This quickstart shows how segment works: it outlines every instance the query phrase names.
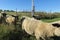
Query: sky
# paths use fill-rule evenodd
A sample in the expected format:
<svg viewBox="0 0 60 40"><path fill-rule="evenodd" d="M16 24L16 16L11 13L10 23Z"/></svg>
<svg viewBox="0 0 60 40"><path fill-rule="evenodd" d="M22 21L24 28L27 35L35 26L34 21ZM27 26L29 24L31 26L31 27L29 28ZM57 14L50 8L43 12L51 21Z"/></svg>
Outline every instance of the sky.
<svg viewBox="0 0 60 40"><path fill-rule="evenodd" d="M4 9L9 10L16 10L17 7L17 10L21 11L25 10L23 11L31 11L32 9L32 0L0 0L0 9L6 10ZM51 12L49 11L54 12L60 12L60 0L34 0L35 10L36 11L40 11Z"/></svg>

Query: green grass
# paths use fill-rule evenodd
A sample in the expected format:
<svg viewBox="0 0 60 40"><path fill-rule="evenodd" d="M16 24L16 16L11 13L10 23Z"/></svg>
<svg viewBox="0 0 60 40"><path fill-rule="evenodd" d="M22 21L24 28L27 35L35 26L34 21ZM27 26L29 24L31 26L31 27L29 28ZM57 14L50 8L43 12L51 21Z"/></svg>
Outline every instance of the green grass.
<svg viewBox="0 0 60 40"><path fill-rule="evenodd" d="M5 36L15 29L14 26L10 26L2 24L0 24L0 40L3 40L4 35Z"/></svg>
<svg viewBox="0 0 60 40"><path fill-rule="evenodd" d="M42 19L42 21L47 22L52 22L60 20L60 18L55 18L53 19Z"/></svg>

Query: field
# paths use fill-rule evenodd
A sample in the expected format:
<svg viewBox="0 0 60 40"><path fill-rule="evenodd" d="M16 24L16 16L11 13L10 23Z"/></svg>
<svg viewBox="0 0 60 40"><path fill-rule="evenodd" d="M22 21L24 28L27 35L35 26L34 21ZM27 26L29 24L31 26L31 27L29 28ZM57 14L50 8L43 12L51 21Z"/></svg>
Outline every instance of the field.
<svg viewBox="0 0 60 40"><path fill-rule="evenodd" d="M49 22L59 21L60 19L60 18L54 18L56 19L52 19L46 20L48 19L42 19L42 21L47 22L51 23Z"/></svg>
<svg viewBox="0 0 60 40"><path fill-rule="evenodd" d="M55 13L56 16L59 16L53 19L41 19L42 21L45 21L45 22L54 22L54 21L57 21L60 20L60 13ZM17 14L18 14L20 20L21 16L28 16L31 17L31 12L18 12ZM43 13L41 12L41 13L35 13L35 15L42 15L45 16L46 15L47 16L49 15L47 13ZM16 12L7 12L7 14L9 14L9 15L16 15ZM50 15L50 13L49 14ZM53 16L55 16L53 15ZM45 14L45 15L44 14ZM46 14L47 14L47 15Z"/></svg>
<svg viewBox="0 0 60 40"><path fill-rule="evenodd" d="M16 25L18 26L15 27L14 25L12 25L0 24L0 40L36 40L34 36L33 38L32 36L27 38L26 35L22 34L21 26ZM19 12L17 13L19 17L19 21L22 15L23 16L27 16L31 17L31 13L29 12L30 13L26 12L25 13L23 12ZM45 22L50 22L48 23L60 20L59 16L58 18L50 19L40 19ZM16 15L16 12L7 12L7 14L12 15Z"/></svg>

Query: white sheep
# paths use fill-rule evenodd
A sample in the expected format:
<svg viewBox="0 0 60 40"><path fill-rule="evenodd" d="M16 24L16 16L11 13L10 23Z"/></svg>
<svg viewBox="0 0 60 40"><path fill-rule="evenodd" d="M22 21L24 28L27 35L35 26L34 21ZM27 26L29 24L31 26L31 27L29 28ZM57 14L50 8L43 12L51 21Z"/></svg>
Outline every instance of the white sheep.
<svg viewBox="0 0 60 40"><path fill-rule="evenodd" d="M47 23L37 20L33 18L26 17L23 22L22 24L22 29L25 30L28 34L33 35L36 37L37 40L39 40L39 38L42 38L43 40L45 40L45 37L50 37L56 35L56 36L60 36L60 31L59 30L60 30L60 28L54 27L54 26L52 26L50 23ZM56 32L58 32L56 33ZM58 30L58 31L57 31Z"/></svg>
<svg viewBox="0 0 60 40"><path fill-rule="evenodd" d="M11 16L9 16L6 18L6 22L9 24L12 24L15 20L15 18Z"/></svg>
<svg viewBox="0 0 60 40"><path fill-rule="evenodd" d="M22 24L22 29L26 31L28 34L33 35L34 35L34 32L36 28L37 28L39 23L42 23L42 21L37 20L33 18L25 17L25 19Z"/></svg>

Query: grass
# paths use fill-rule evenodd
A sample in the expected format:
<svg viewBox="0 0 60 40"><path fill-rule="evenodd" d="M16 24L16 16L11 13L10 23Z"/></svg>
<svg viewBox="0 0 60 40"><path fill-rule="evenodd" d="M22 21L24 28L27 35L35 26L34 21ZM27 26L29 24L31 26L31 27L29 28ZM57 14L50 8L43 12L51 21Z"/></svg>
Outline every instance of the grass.
<svg viewBox="0 0 60 40"><path fill-rule="evenodd" d="M42 21L46 22L50 22L49 23L51 22L58 21L60 20L60 18L56 18L52 19L42 19Z"/></svg>
<svg viewBox="0 0 60 40"><path fill-rule="evenodd" d="M13 31L15 29L14 26L10 26L2 24L0 24L0 40L4 40L2 38L8 34L11 32L9 31Z"/></svg>

